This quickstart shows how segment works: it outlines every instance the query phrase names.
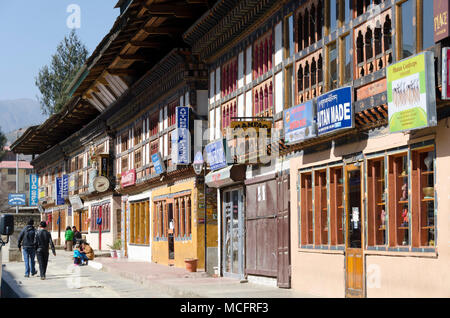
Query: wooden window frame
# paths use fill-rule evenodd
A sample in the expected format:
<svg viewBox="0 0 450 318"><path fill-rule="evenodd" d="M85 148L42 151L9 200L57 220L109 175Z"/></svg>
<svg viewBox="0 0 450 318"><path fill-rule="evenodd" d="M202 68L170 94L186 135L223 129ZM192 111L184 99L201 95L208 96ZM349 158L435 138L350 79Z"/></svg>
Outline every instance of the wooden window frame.
<svg viewBox="0 0 450 318"><path fill-rule="evenodd" d="M328 220L327 189L327 169L314 170L314 204L314 245L318 245L322 246L324 245L328 245L328 234L329 230L328 225Z"/></svg>
<svg viewBox="0 0 450 318"><path fill-rule="evenodd" d="M301 245L314 245L314 232L313 221L314 217L313 204L313 183L312 172L301 172L300 175L301 202L299 203L301 208L301 214L300 218L301 226Z"/></svg>

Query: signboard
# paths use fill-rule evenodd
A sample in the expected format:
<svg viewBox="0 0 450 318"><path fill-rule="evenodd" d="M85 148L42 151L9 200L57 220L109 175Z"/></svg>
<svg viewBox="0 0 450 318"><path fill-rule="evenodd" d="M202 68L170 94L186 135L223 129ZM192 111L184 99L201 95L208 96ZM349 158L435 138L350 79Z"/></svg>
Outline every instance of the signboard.
<svg viewBox="0 0 450 318"><path fill-rule="evenodd" d="M230 127L233 134L238 136L241 134L247 134L249 130L252 130L258 134L260 130L264 129L267 133L267 137L270 137L271 135L272 121L233 121L230 123ZM239 130L242 129L241 131Z"/></svg>
<svg viewBox="0 0 450 318"><path fill-rule="evenodd" d="M291 108L284 111L283 121L284 127L284 139L286 144L292 144L297 143L310 138L316 137L316 125L314 119L314 106L312 100L305 103Z"/></svg>
<svg viewBox="0 0 450 318"><path fill-rule="evenodd" d="M36 174L30 174L30 178L29 185L30 185L29 206L37 206L38 204L39 199L38 186L38 175Z"/></svg>
<svg viewBox="0 0 450 318"><path fill-rule="evenodd" d="M26 204L26 196L25 194L15 193L11 193L9 194L8 195L8 204L12 206L25 206Z"/></svg>
<svg viewBox="0 0 450 318"><path fill-rule="evenodd" d="M195 156L194 158L193 167L196 174L198 175L201 173L203 166L204 163L203 156L201 151L198 151Z"/></svg>
<svg viewBox="0 0 450 318"><path fill-rule="evenodd" d="M450 83L449 79L450 69L449 70L450 64L450 48L446 47L442 49L442 100L450 100Z"/></svg>
<svg viewBox="0 0 450 318"><path fill-rule="evenodd" d="M121 186L124 187L131 186L135 184L136 180L136 170L134 169L130 169L132 170L124 171L121 174Z"/></svg>
<svg viewBox="0 0 450 318"><path fill-rule="evenodd" d="M318 135L322 135L335 132L344 129L354 128L354 118L352 102L352 87L344 87L322 95L317 98L317 125Z"/></svg>
<svg viewBox="0 0 450 318"><path fill-rule="evenodd" d="M161 157L161 153L160 152L156 152L158 153L152 155L151 157L155 170L156 174L161 174L165 172L166 170L165 164L164 163Z"/></svg>
<svg viewBox="0 0 450 318"><path fill-rule="evenodd" d="M227 166L226 155L225 153L224 142L223 140L219 140L213 142L206 145L205 149L207 156L207 161L210 167L211 171L213 171L221 169Z"/></svg>
<svg viewBox="0 0 450 318"><path fill-rule="evenodd" d="M388 67L387 72L387 83L389 123L389 129L391 133L406 131L437 125L436 110L435 83L434 76L434 53L427 51L401 61Z"/></svg>
<svg viewBox="0 0 450 318"><path fill-rule="evenodd" d="M44 200L46 196L46 189L48 189L44 186L43 186L39 188L39 200Z"/></svg>
<svg viewBox="0 0 450 318"><path fill-rule="evenodd" d="M63 175L62 180L62 185L63 197L64 199L68 198L69 186L69 175Z"/></svg>
<svg viewBox="0 0 450 318"><path fill-rule="evenodd" d="M69 196L69 200L73 210L77 210L82 209L83 205L83 203L78 195L73 195L75 196Z"/></svg>
<svg viewBox="0 0 450 318"><path fill-rule="evenodd" d="M65 202L63 191L63 178L61 177L57 177L56 180L56 205L63 205Z"/></svg>
<svg viewBox="0 0 450 318"><path fill-rule="evenodd" d="M91 193L95 191L94 185L94 181L98 174L98 170L94 169L89 171L89 179L88 188L88 192Z"/></svg>
<svg viewBox="0 0 450 318"><path fill-rule="evenodd" d="M71 175L70 173L69 180L69 191L75 191L77 187L77 183L78 175L74 173L72 173Z"/></svg>
<svg viewBox="0 0 450 318"><path fill-rule="evenodd" d="M449 4L449 0L433 0L434 2L433 10L434 24L434 42L436 43L450 36L449 29L448 18Z"/></svg>
<svg viewBox="0 0 450 318"><path fill-rule="evenodd" d="M174 164L182 165L186 165L191 163L190 139L189 128L189 107L184 106L176 107L176 121L177 127L172 134L172 160Z"/></svg>

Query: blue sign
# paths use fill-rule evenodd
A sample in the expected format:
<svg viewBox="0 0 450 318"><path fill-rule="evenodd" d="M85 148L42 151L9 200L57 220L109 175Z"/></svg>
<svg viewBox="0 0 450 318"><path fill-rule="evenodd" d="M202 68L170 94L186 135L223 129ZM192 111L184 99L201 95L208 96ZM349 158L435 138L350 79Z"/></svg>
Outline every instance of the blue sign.
<svg viewBox="0 0 450 318"><path fill-rule="evenodd" d="M25 194L15 193L13 194L8 194L8 204L12 206L25 206L26 204L26 196Z"/></svg>
<svg viewBox="0 0 450 318"><path fill-rule="evenodd" d="M63 198L67 198L69 193L69 175L63 175L62 180L62 184Z"/></svg>
<svg viewBox="0 0 450 318"><path fill-rule="evenodd" d="M30 186L29 203L30 206L37 206L38 204L39 199L38 196L38 175L36 174L30 174L30 178L29 183Z"/></svg>
<svg viewBox="0 0 450 318"><path fill-rule="evenodd" d="M174 164L183 165L187 165L191 163L190 139L189 126L189 107L176 107L176 116L177 126L176 130L172 134L172 160Z"/></svg>
<svg viewBox="0 0 450 318"><path fill-rule="evenodd" d="M166 169L165 168L164 162L162 160L160 152L156 153L151 156L152 160L155 170L156 174L160 174L164 173Z"/></svg>
<svg viewBox="0 0 450 318"><path fill-rule="evenodd" d="M205 149L207 154L207 161L209 164L212 171L221 169L227 166L227 164L224 145L223 140L219 140L206 145Z"/></svg>
<svg viewBox="0 0 450 318"><path fill-rule="evenodd" d="M318 134L321 135L334 132L343 129L353 128L353 124L352 91L352 87L344 87L325 94L317 98L317 120Z"/></svg>
<svg viewBox="0 0 450 318"><path fill-rule="evenodd" d="M305 103L291 108L284 111L283 124L284 122L284 139L286 144L292 144L297 143L310 138L316 137L316 125L314 119L314 109L312 100Z"/></svg>
<svg viewBox="0 0 450 318"><path fill-rule="evenodd" d="M63 205L65 202L63 195L63 178L59 177L59 179L57 176L56 181L56 205Z"/></svg>

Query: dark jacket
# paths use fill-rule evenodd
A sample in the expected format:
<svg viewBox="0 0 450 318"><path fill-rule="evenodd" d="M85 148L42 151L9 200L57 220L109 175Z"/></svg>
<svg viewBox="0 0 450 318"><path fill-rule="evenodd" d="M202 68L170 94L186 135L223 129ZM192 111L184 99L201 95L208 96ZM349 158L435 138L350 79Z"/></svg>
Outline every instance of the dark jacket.
<svg viewBox="0 0 450 318"><path fill-rule="evenodd" d="M18 239L18 248L24 247L25 248L30 247L34 247L35 246L34 242L36 229L31 225L27 225L21 232Z"/></svg>
<svg viewBox="0 0 450 318"><path fill-rule="evenodd" d="M35 247L38 253L39 252L44 253L48 253L49 251L49 247L51 247L53 253L55 253L55 247L52 240L51 235L47 230L43 229L39 229L36 233L35 240Z"/></svg>
<svg viewBox="0 0 450 318"><path fill-rule="evenodd" d="M77 230L78 231L74 232L73 237L73 241L74 245L78 242L76 241L80 241L82 238L82 234L81 232Z"/></svg>

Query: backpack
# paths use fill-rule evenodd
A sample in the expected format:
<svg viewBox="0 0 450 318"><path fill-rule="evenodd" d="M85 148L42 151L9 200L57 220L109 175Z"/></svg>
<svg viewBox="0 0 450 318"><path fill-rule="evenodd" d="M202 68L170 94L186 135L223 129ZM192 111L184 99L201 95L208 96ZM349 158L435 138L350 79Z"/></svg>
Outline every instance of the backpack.
<svg viewBox="0 0 450 318"><path fill-rule="evenodd" d="M27 245L32 246L36 245L35 244L35 237L36 231L34 227L31 227L27 229L25 234Z"/></svg>

